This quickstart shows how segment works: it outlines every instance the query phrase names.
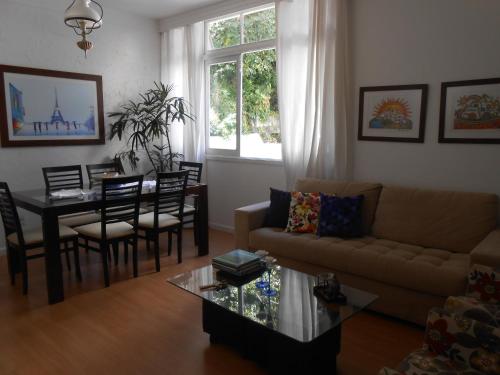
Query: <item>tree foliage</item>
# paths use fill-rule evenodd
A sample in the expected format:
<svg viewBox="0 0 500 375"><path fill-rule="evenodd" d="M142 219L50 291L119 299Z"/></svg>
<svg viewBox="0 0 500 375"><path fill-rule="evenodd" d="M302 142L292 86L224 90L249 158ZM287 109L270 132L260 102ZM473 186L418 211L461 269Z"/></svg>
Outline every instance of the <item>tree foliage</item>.
<svg viewBox="0 0 500 375"><path fill-rule="evenodd" d="M245 53L242 58L242 115L243 119L242 128L243 134L259 133L265 142L280 142L278 116L277 80L276 73L276 53L273 49ZM210 135L215 136L229 137L236 130L237 66L235 62L225 62L210 65L210 78L211 90L210 95L212 114L211 112ZM209 34L212 48L223 48L240 44L242 38L245 44L268 39L275 37L275 17L274 8L266 10L247 14L243 16L243 35L241 35L239 16L215 22L209 25Z"/></svg>

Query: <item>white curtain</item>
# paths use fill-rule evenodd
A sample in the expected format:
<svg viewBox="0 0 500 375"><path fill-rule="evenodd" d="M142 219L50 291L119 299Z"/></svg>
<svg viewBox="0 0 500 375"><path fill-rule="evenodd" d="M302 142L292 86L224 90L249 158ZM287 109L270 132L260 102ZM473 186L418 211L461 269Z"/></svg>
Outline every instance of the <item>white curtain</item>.
<svg viewBox="0 0 500 375"><path fill-rule="evenodd" d="M288 188L292 189L297 178L307 177L345 179L350 177L349 142L350 109L349 56L347 48L347 0L284 0L277 2L278 33L277 40L278 66L278 87L283 156Z"/></svg>
<svg viewBox="0 0 500 375"><path fill-rule="evenodd" d="M203 58L204 48L204 22L199 22L187 26L171 30L162 34L161 72L161 79L164 84L174 84L174 95L184 97L189 103L191 107L191 114L195 116L195 121L187 121L186 125L174 124L171 133L171 140L173 149L184 154L184 160L203 162L205 153L204 92L204 62Z"/></svg>

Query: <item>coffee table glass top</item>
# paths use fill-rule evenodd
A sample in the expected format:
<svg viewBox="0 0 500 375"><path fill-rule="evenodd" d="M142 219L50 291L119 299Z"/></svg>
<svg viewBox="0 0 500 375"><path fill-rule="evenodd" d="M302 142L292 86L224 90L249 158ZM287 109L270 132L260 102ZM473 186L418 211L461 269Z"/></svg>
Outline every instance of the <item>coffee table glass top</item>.
<svg viewBox="0 0 500 375"><path fill-rule="evenodd" d="M332 304L326 304L314 296L313 289L317 277L276 265L258 277L239 286L234 286L229 283L227 288L217 291L201 291L199 287L221 281L220 275L210 266L203 267L168 279L170 283L241 316L301 342L309 342L326 332L336 327L344 321L368 306L378 298L376 295L344 285L340 288L347 297L347 304L343 306ZM276 291L276 296L267 296L263 291L257 287L257 282L263 279L270 282L271 289Z"/></svg>

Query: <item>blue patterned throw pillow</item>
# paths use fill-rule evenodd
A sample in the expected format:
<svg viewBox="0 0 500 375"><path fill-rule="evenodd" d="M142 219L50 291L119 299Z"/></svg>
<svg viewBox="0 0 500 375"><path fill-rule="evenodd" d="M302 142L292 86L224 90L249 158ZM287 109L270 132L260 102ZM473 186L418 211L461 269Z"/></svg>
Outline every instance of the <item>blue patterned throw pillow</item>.
<svg viewBox="0 0 500 375"><path fill-rule="evenodd" d="M321 200L320 219L317 234L320 236L332 236L349 238L352 237L360 237L363 235L362 214L362 208L364 199L363 195L351 197L338 197L321 193Z"/></svg>

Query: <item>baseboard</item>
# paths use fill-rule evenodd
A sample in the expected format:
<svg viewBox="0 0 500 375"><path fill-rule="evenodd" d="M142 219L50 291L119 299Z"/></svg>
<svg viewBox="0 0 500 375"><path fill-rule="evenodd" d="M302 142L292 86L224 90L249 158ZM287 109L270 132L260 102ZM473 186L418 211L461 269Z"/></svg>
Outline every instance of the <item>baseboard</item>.
<svg viewBox="0 0 500 375"><path fill-rule="evenodd" d="M233 234L234 232L234 227L211 222L210 224L209 222L209 227L213 229L229 233Z"/></svg>

